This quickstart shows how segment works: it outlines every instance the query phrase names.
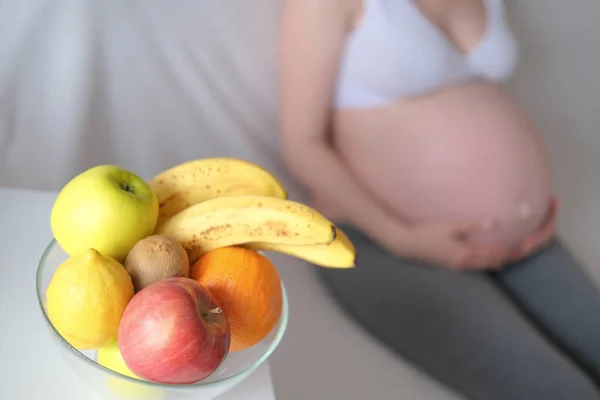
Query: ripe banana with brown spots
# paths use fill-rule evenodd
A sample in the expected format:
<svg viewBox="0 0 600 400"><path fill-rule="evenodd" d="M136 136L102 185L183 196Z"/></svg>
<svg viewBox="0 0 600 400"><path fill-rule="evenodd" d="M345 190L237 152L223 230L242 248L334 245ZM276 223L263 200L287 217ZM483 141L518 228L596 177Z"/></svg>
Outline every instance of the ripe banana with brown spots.
<svg viewBox="0 0 600 400"><path fill-rule="evenodd" d="M326 244L334 241L337 236L337 228L325 217L310 207L300 203L281 198L261 195L239 195L214 198L191 206L173 216L157 229L156 233L168 236L179 242L188 252L193 259L213 249L249 243L266 243L304 246L309 245Z"/></svg>
<svg viewBox="0 0 600 400"><path fill-rule="evenodd" d="M356 255L354 245L340 228L336 228L337 235L335 240L329 243L310 245L292 245L277 243L259 242L249 243L242 246L244 247L260 251L273 252L280 253L302 259L317 266L328 268L351 268L355 267L355 259Z"/></svg>
<svg viewBox="0 0 600 400"><path fill-rule="evenodd" d="M264 168L256 164L237 158L221 157L194 160L177 165L162 172L149 181L149 186L156 195L159 203L159 212L157 228L161 227L169 218L189 207L204 201L226 196L245 195L261 195L287 199L287 192L280 182Z"/></svg>

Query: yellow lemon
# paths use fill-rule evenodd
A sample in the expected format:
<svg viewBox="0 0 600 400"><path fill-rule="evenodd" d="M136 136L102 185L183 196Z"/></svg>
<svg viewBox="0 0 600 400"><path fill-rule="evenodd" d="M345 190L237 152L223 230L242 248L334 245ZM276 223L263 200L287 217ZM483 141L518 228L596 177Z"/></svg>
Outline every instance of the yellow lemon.
<svg viewBox="0 0 600 400"><path fill-rule="evenodd" d="M60 334L74 347L78 349L97 349L116 339L120 321L126 306L135 293L132 281L122 264L110 257L106 257L93 249L89 249L83 254L71 257L58 267L54 274L46 292L46 306L49 319Z"/></svg>

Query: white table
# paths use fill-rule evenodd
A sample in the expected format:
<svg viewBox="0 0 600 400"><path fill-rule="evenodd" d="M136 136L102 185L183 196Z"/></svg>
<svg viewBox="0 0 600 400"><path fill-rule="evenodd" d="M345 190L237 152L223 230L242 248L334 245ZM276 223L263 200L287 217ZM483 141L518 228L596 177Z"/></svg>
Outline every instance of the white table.
<svg viewBox="0 0 600 400"><path fill-rule="evenodd" d="M99 396L90 390L67 366L55 348L38 308L35 291L35 273L40 256L52 237L49 224L49 215L56 194L0 188L0 396L2 400L102 400ZM275 400L269 366L266 364L242 383L221 397L222 400Z"/></svg>

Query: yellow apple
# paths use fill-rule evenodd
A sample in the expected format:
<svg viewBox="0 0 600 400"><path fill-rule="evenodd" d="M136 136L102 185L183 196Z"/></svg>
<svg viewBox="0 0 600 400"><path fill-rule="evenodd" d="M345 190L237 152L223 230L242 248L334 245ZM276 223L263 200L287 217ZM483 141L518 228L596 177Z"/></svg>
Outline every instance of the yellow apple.
<svg viewBox="0 0 600 400"><path fill-rule="evenodd" d="M117 340L115 339L108 344L102 347L97 350L97 362L101 365L107 368L124 375L142 380L130 370L126 364L122 356L118 347Z"/></svg>
<svg viewBox="0 0 600 400"><path fill-rule="evenodd" d="M119 398L135 400L135 399L144 400L160 400L164 399L165 395L163 391L156 388L146 386L125 380L116 376L108 376L107 385ZM122 357L118 347L117 340L113 341L97 350L97 362L104 367L121 374L143 381L143 379L135 375L128 367Z"/></svg>
<svg viewBox="0 0 600 400"><path fill-rule="evenodd" d="M140 240L152 234L156 226L159 206L156 196L145 181L135 174L119 166L101 165L89 169L76 176L62 188L54 204L51 214L51 229L58 244L71 256L81 254L92 247L105 256L114 257L118 262L123 262L131 248Z"/></svg>

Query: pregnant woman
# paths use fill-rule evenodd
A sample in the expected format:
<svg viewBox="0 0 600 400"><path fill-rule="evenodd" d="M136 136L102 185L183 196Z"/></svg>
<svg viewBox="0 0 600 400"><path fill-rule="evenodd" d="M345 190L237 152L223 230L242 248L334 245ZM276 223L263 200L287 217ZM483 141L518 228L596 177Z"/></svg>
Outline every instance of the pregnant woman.
<svg viewBox="0 0 600 400"><path fill-rule="evenodd" d="M319 269L323 281L343 308L375 337L469 399L486 400L600 400L600 294L571 255L554 236L557 202L553 197L549 163L540 134L497 84L510 76L518 62L518 45L507 21L503 0L288 0L284 10L281 42L282 150L288 166L313 194L314 203L322 212L337 220L357 246L357 269L340 271Z"/></svg>

